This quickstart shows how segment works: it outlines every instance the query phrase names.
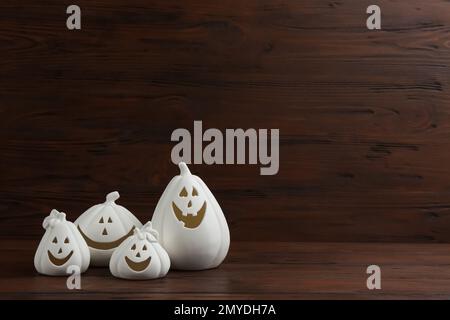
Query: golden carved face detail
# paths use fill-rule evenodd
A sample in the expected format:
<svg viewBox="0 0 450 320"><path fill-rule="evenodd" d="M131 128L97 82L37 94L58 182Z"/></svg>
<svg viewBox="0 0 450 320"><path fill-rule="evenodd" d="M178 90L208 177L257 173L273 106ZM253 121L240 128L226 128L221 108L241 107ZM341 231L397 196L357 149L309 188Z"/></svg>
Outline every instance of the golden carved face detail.
<svg viewBox="0 0 450 320"><path fill-rule="evenodd" d="M90 248L102 251L108 251L110 252L96 252L93 261L100 263L104 263L98 261L102 255L106 255L121 244L126 239L133 234L135 227L140 227L141 225L134 215L125 208L115 203L120 196L118 192L112 192L107 195L104 203L93 206L84 212L75 222L78 230Z"/></svg>
<svg viewBox="0 0 450 320"><path fill-rule="evenodd" d="M54 235L50 245L47 251L48 258L51 263L56 266L61 266L65 264L69 261L73 254L72 245L68 236L62 237L58 237L58 235Z"/></svg>
<svg viewBox="0 0 450 320"><path fill-rule="evenodd" d="M131 246L128 253L124 258L126 263L130 269L136 272L141 272L147 269L151 262L150 250L149 249L148 244L144 243L134 242Z"/></svg>
<svg viewBox="0 0 450 320"><path fill-rule="evenodd" d="M95 249L104 250L108 250L113 249L117 247L126 239L133 234L134 229L134 225L127 234L115 240L102 242L103 241L95 241L86 235L82 230L78 224L78 230L85 240L88 246ZM102 235L108 235L106 230L106 233L102 233Z"/></svg>
<svg viewBox="0 0 450 320"><path fill-rule="evenodd" d="M199 187L192 184L184 184L178 194L172 202L172 209L175 216L179 221L184 223L184 227L192 229L198 227L202 222L206 212L207 208L207 203L204 195L199 192Z"/></svg>

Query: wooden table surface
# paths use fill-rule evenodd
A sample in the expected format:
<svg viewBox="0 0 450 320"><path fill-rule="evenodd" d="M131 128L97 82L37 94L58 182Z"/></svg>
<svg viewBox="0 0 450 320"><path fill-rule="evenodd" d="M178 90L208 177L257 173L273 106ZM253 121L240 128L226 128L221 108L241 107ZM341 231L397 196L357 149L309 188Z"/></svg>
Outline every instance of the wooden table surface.
<svg viewBox="0 0 450 320"><path fill-rule="evenodd" d="M33 267L33 257L37 242L27 240L5 240L0 251L0 263L2 270L0 277L0 298L5 299L148 299L405 299L450 299L450 244L396 244L338 243L262 242L233 242L230 253L224 264L217 269L198 272L170 272L165 279L145 281L128 281L114 278L106 268L90 268L81 278L82 289L78 291L66 289L66 277L50 277L37 275ZM372 264L380 265L382 276L382 289L377 291L366 289L366 267Z"/></svg>

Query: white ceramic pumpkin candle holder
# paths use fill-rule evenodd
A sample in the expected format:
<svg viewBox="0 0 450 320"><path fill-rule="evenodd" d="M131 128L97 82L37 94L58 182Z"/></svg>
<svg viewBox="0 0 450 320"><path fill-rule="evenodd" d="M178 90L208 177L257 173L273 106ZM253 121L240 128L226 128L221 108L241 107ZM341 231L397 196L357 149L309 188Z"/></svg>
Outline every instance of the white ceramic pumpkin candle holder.
<svg viewBox="0 0 450 320"><path fill-rule="evenodd" d="M89 249L85 241L73 223L66 220L66 214L53 209L49 216L44 219L43 223L43 227L46 231L36 251L34 259L34 264L37 271L42 274L54 276L67 276L68 266L78 266L81 272L87 271L90 261Z"/></svg>
<svg viewBox="0 0 450 320"><path fill-rule="evenodd" d="M119 193L116 191L109 193L106 197L106 201L102 204L95 205L84 212L75 222L75 224L88 245L91 256L91 264L95 266L108 266L113 251L126 239L133 234L134 229L142 227L140 221L127 209L114 202L120 197Z"/></svg>
<svg viewBox="0 0 450 320"><path fill-rule="evenodd" d="M152 219L153 227L160 233L159 241L168 253L171 260L171 264L174 269L187 270L202 270L216 267L224 260L229 248L230 238L228 226L223 213L217 201L207 186L199 177L191 174L186 164L182 162L179 164L180 175L174 177L167 186L158 203Z"/></svg>
<svg viewBox="0 0 450 320"><path fill-rule="evenodd" d="M134 235L125 240L113 253L109 265L111 273L116 277L125 279L138 280L154 279L164 277L167 273L170 267L170 259L167 253L164 249L158 242L158 232L152 228L151 222L147 222L142 228L134 230Z"/></svg>

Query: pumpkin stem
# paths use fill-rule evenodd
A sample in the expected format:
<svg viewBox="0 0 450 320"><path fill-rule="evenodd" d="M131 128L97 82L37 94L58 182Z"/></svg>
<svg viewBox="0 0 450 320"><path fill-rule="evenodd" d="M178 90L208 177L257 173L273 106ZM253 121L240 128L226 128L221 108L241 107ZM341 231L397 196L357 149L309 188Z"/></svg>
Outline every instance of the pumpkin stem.
<svg viewBox="0 0 450 320"><path fill-rule="evenodd" d="M106 198L106 202L114 202L118 199L119 199L120 196L119 192L115 191L113 192L112 192L108 194L107 194Z"/></svg>
<svg viewBox="0 0 450 320"><path fill-rule="evenodd" d="M190 175L191 173L187 166L185 162L181 162L178 164L180 171L180 175L184 176L186 175Z"/></svg>

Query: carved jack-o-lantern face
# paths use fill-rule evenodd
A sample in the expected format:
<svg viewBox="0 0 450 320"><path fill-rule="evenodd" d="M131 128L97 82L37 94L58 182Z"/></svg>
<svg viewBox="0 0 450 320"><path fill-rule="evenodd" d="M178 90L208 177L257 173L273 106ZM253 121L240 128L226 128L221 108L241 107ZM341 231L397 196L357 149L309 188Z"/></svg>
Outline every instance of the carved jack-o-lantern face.
<svg viewBox="0 0 450 320"><path fill-rule="evenodd" d="M217 201L206 184L197 176L192 174L185 163L179 163L180 174L172 178L157 204L152 219L154 229L160 234L159 241L169 255L174 269L187 270L202 270L217 267L223 260L228 252L230 237L226 219Z"/></svg>
<svg viewBox="0 0 450 320"><path fill-rule="evenodd" d="M199 226L203 219L205 215L207 207L207 203L205 198L203 194L199 191L200 189L198 185L190 181L186 181L180 185L182 186L177 195L172 202L172 208L175 215L177 219L181 222L183 222L185 227L193 229Z"/></svg>
<svg viewBox="0 0 450 320"><path fill-rule="evenodd" d="M68 236L58 237L58 235L54 235L52 240L47 251L48 258L51 263L56 266L61 266L68 262L72 256L74 252Z"/></svg>
<svg viewBox="0 0 450 320"><path fill-rule="evenodd" d="M132 242L130 249L129 247L128 254L124 258L126 263L130 269L136 272L141 272L148 268L151 262L150 250L148 244L143 241Z"/></svg>
<svg viewBox="0 0 450 320"><path fill-rule="evenodd" d="M93 229L99 231L95 234L98 235L105 241L96 241L91 238L81 229L80 225L78 225L78 229L86 241L89 247L102 250L109 250L115 248L127 238L132 235L134 230L135 226L131 226L131 229L124 235L118 238L116 234L117 227L113 225L114 222L111 216L101 215L96 223L94 222L95 226L89 226Z"/></svg>
<svg viewBox="0 0 450 320"><path fill-rule="evenodd" d="M148 279L153 279L162 277L166 275L170 266L170 260L168 254L157 241L158 233L153 229L150 221L141 228L136 228L133 236L125 240L112 254L109 265L110 270L113 275L120 278L141 280Z"/></svg>
<svg viewBox="0 0 450 320"><path fill-rule="evenodd" d="M79 266L82 273L88 268L90 261L89 249L85 241L77 230L74 224L66 219L65 213L56 210L52 210L49 216L46 217L43 222L43 227L46 231L40 242L35 254L34 261L35 268L39 273L49 275L66 275L67 266L74 265Z"/></svg>
<svg viewBox="0 0 450 320"><path fill-rule="evenodd" d="M135 227L141 227L140 222L126 209L114 203L119 197L118 192L112 192L107 195L105 203L94 206L81 215L76 222L78 230L81 234L90 248L105 251L114 249L120 245L125 239L132 235Z"/></svg>

